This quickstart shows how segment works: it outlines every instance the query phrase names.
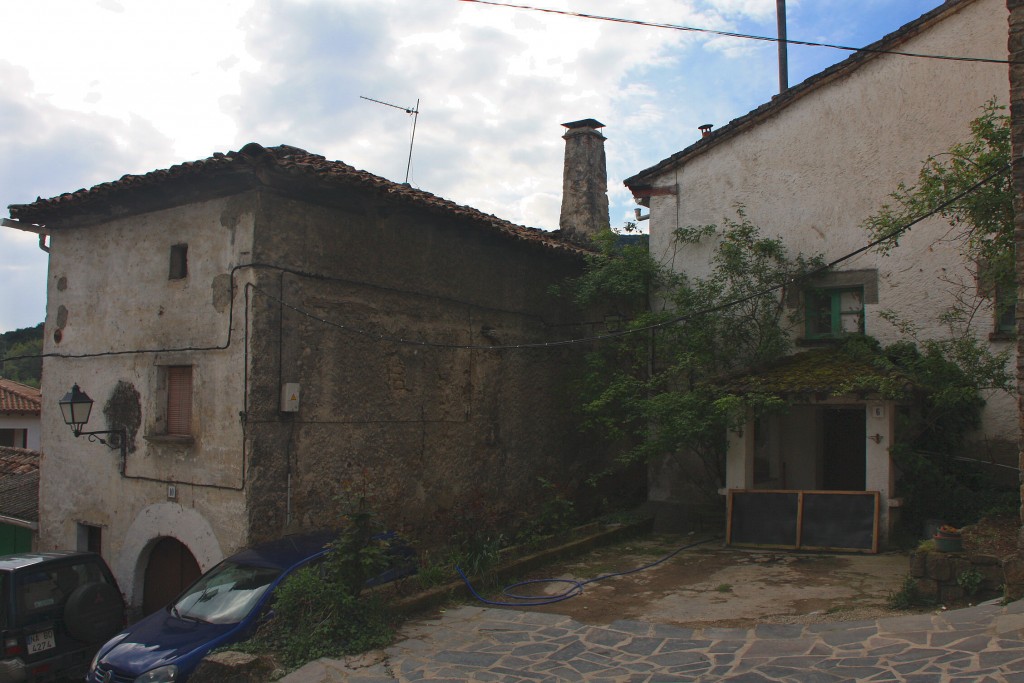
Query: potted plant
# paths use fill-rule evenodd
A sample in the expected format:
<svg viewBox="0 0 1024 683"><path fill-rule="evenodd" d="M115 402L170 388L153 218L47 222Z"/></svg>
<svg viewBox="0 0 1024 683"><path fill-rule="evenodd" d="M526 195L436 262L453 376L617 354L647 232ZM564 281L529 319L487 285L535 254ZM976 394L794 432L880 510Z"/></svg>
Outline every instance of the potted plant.
<svg viewBox="0 0 1024 683"><path fill-rule="evenodd" d="M947 524L944 524L939 527L934 536L936 550L943 552L962 552L963 548L962 539L962 534L960 529Z"/></svg>

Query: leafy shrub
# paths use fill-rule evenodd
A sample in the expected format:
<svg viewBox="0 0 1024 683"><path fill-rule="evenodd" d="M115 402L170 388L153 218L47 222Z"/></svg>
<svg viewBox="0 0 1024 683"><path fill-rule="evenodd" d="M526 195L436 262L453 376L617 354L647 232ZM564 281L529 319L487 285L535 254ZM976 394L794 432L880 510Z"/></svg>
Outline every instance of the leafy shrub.
<svg viewBox="0 0 1024 683"><path fill-rule="evenodd" d="M294 667L321 657L351 654L385 646L391 641L392 633L385 609L379 600L363 598L353 595L352 590L341 582L330 580L320 567L306 567L293 574L275 593L274 612L272 618L266 622L246 649L272 652L284 666Z"/></svg>
<svg viewBox="0 0 1024 683"><path fill-rule="evenodd" d="M291 575L274 593L273 611L252 640L239 648L247 651L270 652L285 666L294 667L321 657L353 654L385 646L391 641L392 631L385 607L379 599L360 596L367 580L378 573L388 565L388 539L378 536L373 514L367 508L365 499L360 499L356 508L345 516L347 523L336 541L330 544L331 550L320 563L302 568Z"/></svg>
<svg viewBox="0 0 1024 683"><path fill-rule="evenodd" d="M900 589L896 590L890 592L887 599L887 604L890 609L897 610L905 610L914 607L928 604L919 591L916 582L913 577L908 574L904 579Z"/></svg>
<svg viewBox="0 0 1024 683"><path fill-rule="evenodd" d="M968 596L974 596L980 588L983 581L983 576L977 569L971 568L962 572L957 576L956 581L959 587L963 589Z"/></svg>

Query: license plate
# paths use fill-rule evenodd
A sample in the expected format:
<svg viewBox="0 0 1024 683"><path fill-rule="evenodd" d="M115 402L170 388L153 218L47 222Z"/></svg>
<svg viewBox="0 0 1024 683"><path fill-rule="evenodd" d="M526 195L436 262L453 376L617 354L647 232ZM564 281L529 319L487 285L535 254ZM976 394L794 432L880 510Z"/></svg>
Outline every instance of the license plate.
<svg viewBox="0 0 1024 683"><path fill-rule="evenodd" d="M56 645L53 630L48 630L41 632L27 635L27 649L29 655L44 651L55 647Z"/></svg>

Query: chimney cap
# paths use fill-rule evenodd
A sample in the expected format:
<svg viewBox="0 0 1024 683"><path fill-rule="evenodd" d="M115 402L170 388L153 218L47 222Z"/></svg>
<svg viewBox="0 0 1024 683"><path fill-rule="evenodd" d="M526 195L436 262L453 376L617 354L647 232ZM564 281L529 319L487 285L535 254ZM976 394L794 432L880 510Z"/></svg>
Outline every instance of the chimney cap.
<svg viewBox="0 0 1024 683"><path fill-rule="evenodd" d="M586 128L602 128L606 125L592 118L580 120L561 124L567 129Z"/></svg>

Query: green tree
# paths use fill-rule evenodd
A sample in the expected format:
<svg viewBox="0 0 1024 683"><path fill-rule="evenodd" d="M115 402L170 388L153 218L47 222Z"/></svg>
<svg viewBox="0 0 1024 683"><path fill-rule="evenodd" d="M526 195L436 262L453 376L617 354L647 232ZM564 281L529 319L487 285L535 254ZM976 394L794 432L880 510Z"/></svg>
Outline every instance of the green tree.
<svg viewBox="0 0 1024 683"><path fill-rule="evenodd" d="M704 465L711 491L722 483L727 427L736 424L750 407L763 411L782 405L779 400L766 396L724 397L709 380L729 372L774 360L790 351L783 302L785 288L822 265L820 257L790 256L780 238L764 237L740 207L736 219L725 219L721 225L692 226L675 230L674 239L683 246L711 245L711 270L704 277L691 277L669 270L651 257L646 243L622 244L610 230L597 240L601 253L591 258L587 272L565 287L580 306L611 305L626 318L617 335L598 344L584 359L584 369L576 386L586 426L607 439L621 444L624 463L683 453L696 453Z"/></svg>
<svg viewBox="0 0 1024 683"><path fill-rule="evenodd" d="M0 362L0 376L9 379L38 388L40 384L42 369L42 345L43 323L34 327L15 330L0 334L0 359L9 358L19 359Z"/></svg>
<svg viewBox="0 0 1024 683"><path fill-rule="evenodd" d="M999 319L1012 314L1015 301L1015 259L1013 235L1013 195L1010 179L1010 118L993 98L982 107L982 113L971 122L969 140L952 145L948 151L928 158L919 172L916 184L901 183L884 206L862 224L872 240L882 240L874 249L885 255L897 248L905 226L921 217L936 212L946 219L951 229L942 239L956 244L966 259L972 277L965 281L946 281L953 289L953 304L942 317L947 332L942 338L922 339L917 326L890 310L880 315L895 326L906 340L887 348L887 358L901 368L919 389L919 400L900 425L900 433L892 453L901 475L900 490L905 503L905 521L915 524L929 517L949 518L960 523L972 522L989 509L1013 507L1016 503L1016 488L982 474L977 464L963 461L969 433L980 426L985 392L1015 390L1010 368L1011 350L996 353L970 329L976 314L988 301L994 302Z"/></svg>
<svg viewBox="0 0 1024 683"><path fill-rule="evenodd" d="M1013 193L1010 182L1010 118L993 98L982 107L982 113L970 123L971 137L965 142L954 144L948 151L928 157L918 175L916 184L901 183L878 212L864 221L863 226L872 240L882 240L875 250L886 255L897 247L905 226L921 217L936 212L947 220L951 229L942 239L956 243L966 258L974 276L971 282L952 283L959 287L955 294L957 304L949 311L947 321L967 324L986 298L996 299L1001 306L1012 307L1014 297L996 295L1014 291ZM977 289L974 281L981 283L982 298L969 295ZM966 326L962 326L957 334L966 334Z"/></svg>

